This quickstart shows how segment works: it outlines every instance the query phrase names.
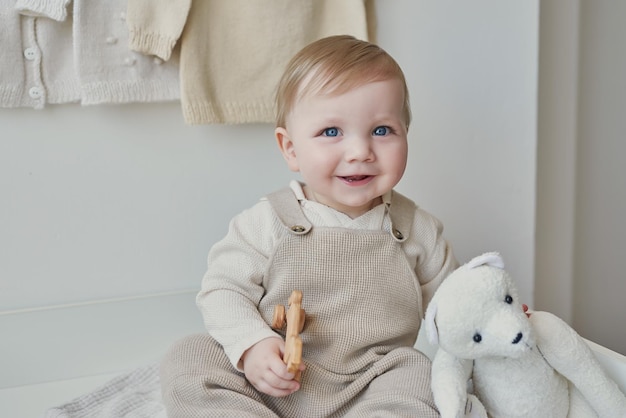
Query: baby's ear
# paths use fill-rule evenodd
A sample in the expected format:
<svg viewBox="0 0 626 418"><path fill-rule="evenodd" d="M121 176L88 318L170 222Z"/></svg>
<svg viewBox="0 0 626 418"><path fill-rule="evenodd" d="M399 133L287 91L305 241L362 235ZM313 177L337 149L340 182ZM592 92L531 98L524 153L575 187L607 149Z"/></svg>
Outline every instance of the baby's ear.
<svg viewBox="0 0 626 418"><path fill-rule="evenodd" d="M436 315L437 311L437 303L435 300L431 300L428 307L426 312L424 324L428 340L431 345L438 345L438 331L435 320Z"/></svg>
<svg viewBox="0 0 626 418"><path fill-rule="evenodd" d="M285 128L281 127L277 127L275 130L275 134L277 141L278 146L282 154L288 165L288 168L292 171L297 172L299 171L299 167L296 155L293 141L288 132Z"/></svg>

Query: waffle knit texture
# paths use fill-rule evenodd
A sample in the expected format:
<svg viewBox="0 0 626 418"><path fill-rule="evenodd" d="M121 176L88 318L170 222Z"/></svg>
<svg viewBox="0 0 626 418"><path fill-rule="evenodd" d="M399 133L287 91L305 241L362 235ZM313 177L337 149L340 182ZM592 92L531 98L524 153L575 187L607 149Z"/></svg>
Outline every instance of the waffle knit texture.
<svg viewBox="0 0 626 418"><path fill-rule="evenodd" d="M202 282L202 288L196 299L207 328L223 347L235 368L243 352L262 339L276 335L259 315L258 304L267 290L265 281L279 244L290 234L267 199L263 199L254 206L238 215L231 221L227 236L212 247L208 257L208 268ZM409 223L400 246L422 295L422 307L424 311L440 282L458 265L447 242L442 236L443 226L438 219L413 204ZM296 197L304 216L296 214L294 219L320 227L338 228L342 231L355 233L359 230L392 232L392 221L389 215L392 193L383 196L384 203L355 219L324 205L305 199L300 182L292 181L290 188ZM306 251L304 255L313 257L311 251ZM423 316L423 312L419 312L415 319ZM341 248L336 251L343 252L349 250Z"/></svg>
<svg viewBox="0 0 626 418"><path fill-rule="evenodd" d="M147 102L176 100L180 97L178 79L178 58L175 54L168 63L130 50L128 46L128 31L126 23L126 0L89 1L85 0L17 0L0 2L0 107L32 107L38 109L44 108L46 104L55 104L77 102L84 104Z"/></svg>
<svg viewBox="0 0 626 418"><path fill-rule="evenodd" d="M457 265L441 233L441 223L395 191L386 195L382 204L354 220L325 206L305 200L299 184L292 184L292 188L274 194L234 219L226 238L214 246L209 256L209 267L197 299L210 335L193 336L177 344L166 357L162 365L163 397L170 416L218 416L229 413L239 416L344 416L361 416L379 413L383 416L437 416L430 390L430 363L426 357L413 348L425 307L437 286ZM245 350L264 338L283 334L270 329L274 305L285 304L293 289L302 290L306 321L302 332L303 358L307 366L302 376L302 389L286 398L272 398L256 392L247 382L241 371L239 359ZM290 228L295 225L304 226L302 233L294 233Z"/></svg>
<svg viewBox="0 0 626 418"><path fill-rule="evenodd" d="M374 8L365 6L372 0L194 0L128 0L127 21L130 33L130 48L136 51L169 60L173 51L180 46L180 82L183 117L188 124L274 122L273 103L275 88L287 62L298 50L316 39L337 34L350 34L363 40L368 40L368 11Z"/></svg>

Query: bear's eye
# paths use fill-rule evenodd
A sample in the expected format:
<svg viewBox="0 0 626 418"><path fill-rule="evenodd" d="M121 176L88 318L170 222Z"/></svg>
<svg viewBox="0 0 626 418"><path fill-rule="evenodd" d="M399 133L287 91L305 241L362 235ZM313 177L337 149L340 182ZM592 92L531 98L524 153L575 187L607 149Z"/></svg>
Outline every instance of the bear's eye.
<svg viewBox="0 0 626 418"><path fill-rule="evenodd" d="M513 300L513 299L510 295L506 295L505 298L505 302L508 304L512 304Z"/></svg>
<svg viewBox="0 0 626 418"><path fill-rule="evenodd" d="M481 337L480 333L476 333L475 335L474 333L473 340L474 342L479 343L482 341L482 335Z"/></svg>

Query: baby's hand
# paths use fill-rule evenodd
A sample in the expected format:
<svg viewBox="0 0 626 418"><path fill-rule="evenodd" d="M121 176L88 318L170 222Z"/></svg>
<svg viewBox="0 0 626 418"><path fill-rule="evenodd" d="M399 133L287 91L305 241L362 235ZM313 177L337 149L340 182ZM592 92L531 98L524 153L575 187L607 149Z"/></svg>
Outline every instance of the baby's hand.
<svg viewBox="0 0 626 418"><path fill-rule="evenodd" d="M287 371L287 367L282 358L284 350L284 342L282 339L273 337L262 340L248 349L242 356L243 368L247 380L259 391L271 396L280 397L286 396L296 391L300 388L300 384L294 378L294 374ZM301 365L301 371L305 367Z"/></svg>

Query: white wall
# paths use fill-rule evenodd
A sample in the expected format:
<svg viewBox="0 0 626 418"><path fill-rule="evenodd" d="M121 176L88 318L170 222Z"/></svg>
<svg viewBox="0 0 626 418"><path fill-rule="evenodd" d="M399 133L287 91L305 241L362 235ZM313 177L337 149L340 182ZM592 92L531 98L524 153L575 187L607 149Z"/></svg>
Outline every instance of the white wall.
<svg viewBox="0 0 626 418"><path fill-rule="evenodd" d="M538 109L537 194L536 245L535 308L552 312L571 324L573 320L574 274L573 260L576 187L576 161L578 116L579 0L555 0L541 2Z"/></svg>
<svg viewBox="0 0 626 418"><path fill-rule="evenodd" d="M626 31L623 18L626 14L626 3L622 1L602 0L590 4L581 0L579 104L577 179L574 280L574 325L582 334L622 353L626 353L626 309L624 303L626 292L626 223L623 218L626 213L626 171L624 167L626 120L625 116L626 102L626 50L624 46Z"/></svg>
<svg viewBox="0 0 626 418"><path fill-rule="evenodd" d="M460 261L464 262L485 251L500 251L519 286L523 300L532 305L534 257L534 233L538 2L434 0L404 3L396 12L381 15L380 43L396 56L407 73L411 89L414 120L410 133L412 137L411 162L401 189L443 220ZM392 2L385 2L381 12L388 12Z"/></svg>
<svg viewBox="0 0 626 418"><path fill-rule="evenodd" d="M581 335L620 353L626 353L626 334L623 330L626 319L623 297L626 292L625 270L626 226L623 217L626 212L626 175L622 158L626 153L626 144L623 140L626 124L624 113L626 106L626 53L623 48L616 48L616 43L626 38L626 30L622 18L626 12L626 4L620 1L602 0L591 2L564 0L541 2L541 14L538 145L536 304L537 309L552 311L568 321Z"/></svg>
<svg viewBox="0 0 626 418"><path fill-rule="evenodd" d="M39 111L2 109L0 123L10 129L0 142L2 195L5 201L0 210L2 248L0 305L4 309L12 309L197 287L204 268L207 250L213 242L226 232L228 221L234 213L252 204L261 192L284 184L290 177L274 147L271 126L191 127L183 125L178 104L91 107L59 106Z"/></svg>
<svg viewBox="0 0 626 418"><path fill-rule="evenodd" d="M42 111L27 109L0 109L0 197L0 312L14 310L199 287L208 248L225 234L229 217L255 202L258 197L283 185L292 177L275 148L271 125L225 126L184 126L177 103L87 107L68 105L49 107ZM408 169L399 189L441 218L461 262L487 250L501 251L518 282L524 301L532 305L534 257L534 224L538 1L397 0L392 2L377 2L379 43L395 56L405 70L412 97L414 121L410 131L411 154Z"/></svg>

